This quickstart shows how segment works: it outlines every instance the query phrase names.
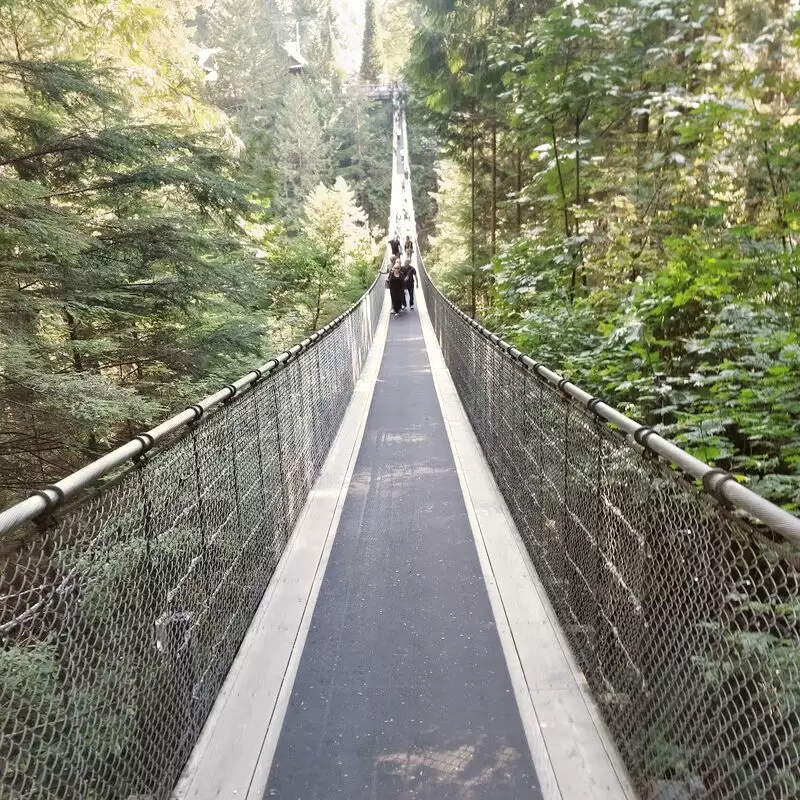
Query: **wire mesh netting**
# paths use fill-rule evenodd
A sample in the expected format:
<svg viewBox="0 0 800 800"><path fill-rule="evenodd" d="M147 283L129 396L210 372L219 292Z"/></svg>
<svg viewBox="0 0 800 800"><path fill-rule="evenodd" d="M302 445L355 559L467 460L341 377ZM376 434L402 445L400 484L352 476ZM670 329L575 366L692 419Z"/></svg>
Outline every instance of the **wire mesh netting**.
<svg viewBox="0 0 800 800"><path fill-rule="evenodd" d="M182 436L139 461L93 497L36 525L18 529L0 540L0 797L6 800L167 798L195 743L341 423L374 334L385 292L380 279L339 325L214 413L205 414Z"/></svg>
<svg viewBox="0 0 800 800"><path fill-rule="evenodd" d="M800 549L773 533L739 518L665 463L631 441L488 339L446 301L423 272L426 302L453 381L551 603L639 792L645 800L796 800L800 795Z"/></svg>

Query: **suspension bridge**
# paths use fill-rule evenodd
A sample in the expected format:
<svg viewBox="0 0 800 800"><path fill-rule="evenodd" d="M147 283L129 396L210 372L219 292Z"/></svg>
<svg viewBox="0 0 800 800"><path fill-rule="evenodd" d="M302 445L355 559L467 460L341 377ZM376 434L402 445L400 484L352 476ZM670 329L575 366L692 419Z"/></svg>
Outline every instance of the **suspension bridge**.
<svg viewBox="0 0 800 800"><path fill-rule="evenodd" d="M0 613L0 796L9 800L129 800L434 798L575 800L582 798L789 800L800 795L800 520L755 495L724 471L711 468L504 342L459 311L436 288L415 250L423 290L416 309L390 321L382 273L353 308L299 344L96 462L0 514L2 585ZM395 118L391 229L415 231L405 120L399 108Z"/></svg>

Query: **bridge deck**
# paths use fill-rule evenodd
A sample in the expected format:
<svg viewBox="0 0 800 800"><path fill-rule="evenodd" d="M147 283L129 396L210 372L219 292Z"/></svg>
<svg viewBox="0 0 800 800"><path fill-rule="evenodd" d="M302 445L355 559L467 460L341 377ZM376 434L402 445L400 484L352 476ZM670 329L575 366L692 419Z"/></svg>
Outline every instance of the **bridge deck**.
<svg viewBox="0 0 800 800"><path fill-rule="evenodd" d="M375 343L342 429L194 754L175 793L176 800L223 798L314 800L376 798L564 798L622 798L634 796L543 598L455 394L420 296L418 310L389 321L387 302Z"/></svg>
<svg viewBox="0 0 800 800"><path fill-rule="evenodd" d="M581 800L587 798L618 800L635 796L567 648L459 402L419 293L417 310L390 321L386 302L374 343L338 436L175 793L175 800L209 800L213 798L306 800L424 798ZM391 221L414 222L402 175L409 156L398 125Z"/></svg>
<svg viewBox="0 0 800 800"><path fill-rule="evenodd" d="M294 798L458 798L468 784L471 797L498 800L541 796L495 624L433 380L417 312L411 311L390 321L388 339L363 438L273 762L265 797Z"/></svg>

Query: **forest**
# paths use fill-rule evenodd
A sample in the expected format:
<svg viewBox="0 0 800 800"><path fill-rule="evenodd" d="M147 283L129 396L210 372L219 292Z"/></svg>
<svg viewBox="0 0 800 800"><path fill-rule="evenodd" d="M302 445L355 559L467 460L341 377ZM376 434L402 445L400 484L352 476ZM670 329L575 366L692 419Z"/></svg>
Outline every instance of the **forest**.
<svg viewBox="0 0 800 800"><path fill-rule="evenodd" d="M800 60L797 4L786 0L533 0L523 3L423 0L408 11L414 29L405 70L415 102L412 131L436 141L436 222L427 262L437 281L464 310L535 358L655 429L710 464L732 471L753 490L795 512L800 506L800 265L796 251L800 208L796 178L800 164Z"/></svg>
<svg viewBox="0 0 800 800"><path fill-rule="evenodd" d="M345 74L341 66L342 33L329 0L281 4L272 0L119 0L4 0L0 5L0 215L0 410L0 506L63 476L284 349L342 312L374 278L378 238L388 213L391 109L371 102L358 85L378 78L375 29L366 42L365 76Z"/></svg>

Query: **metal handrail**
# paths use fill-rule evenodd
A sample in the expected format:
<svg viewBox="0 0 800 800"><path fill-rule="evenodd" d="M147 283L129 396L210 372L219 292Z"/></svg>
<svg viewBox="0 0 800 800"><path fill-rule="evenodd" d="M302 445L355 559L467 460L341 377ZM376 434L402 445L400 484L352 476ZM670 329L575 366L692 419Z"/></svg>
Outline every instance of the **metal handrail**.
<svg viewBox="0 0 800 800"><path fill-rule="evenodd" d="M179 431L185 432L206 413L218 408L232 399L252 388L265 377L278 368L283 366L308 348L328 335L352 314L367 298L380 277L380 272L375 280L359 299L338 317L300 342L234 381L144 433L138 435L131 440L53 484L42 487L29 497L0 512L0 535L7 533L47 512L51 511L124 464L138 459L167 437Z"/></svg>
<svg viewBox="0 0 800 800"><path fill-rule="evenodd" d="M702 483L703 489L713 496L753 516L795 545L800 545L800 519L786 511L739 483L731 473L711 466L686 452L654 431L651 427L641 424L618 411L605 401L592 395L561 375L533 359L464 313L438 288L424 268L424 263L417 249L419 266L433 289L456 314L509 357L524 365L527 369L600 418L616 426L638 444Z"/></svg>

